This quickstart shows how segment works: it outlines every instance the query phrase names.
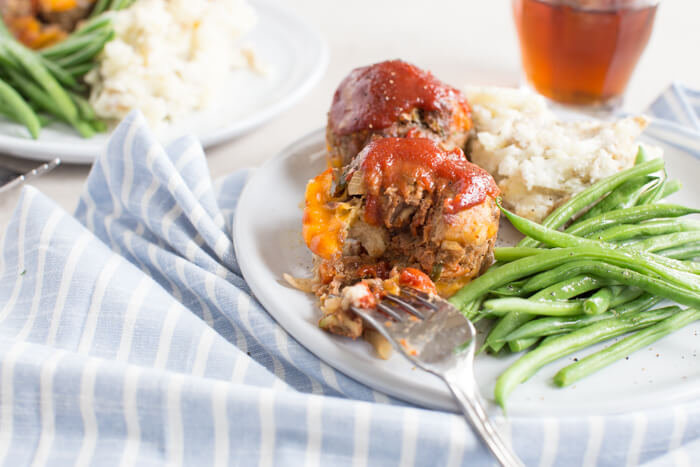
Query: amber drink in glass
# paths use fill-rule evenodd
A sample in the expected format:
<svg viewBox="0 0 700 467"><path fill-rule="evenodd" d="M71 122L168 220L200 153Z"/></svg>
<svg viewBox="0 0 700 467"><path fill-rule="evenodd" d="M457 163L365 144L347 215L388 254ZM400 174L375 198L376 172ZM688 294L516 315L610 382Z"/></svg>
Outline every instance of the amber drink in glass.
<svg viewBox="0 0 700 467"><path fill-rule="evenodd" d="M512 0L513 12L520 43L523 67L527 81L537 92L557 102L575 106L596 108L614 108L620 104L623 94L638 61L649 40L659 1L618 0Z"/></svg>

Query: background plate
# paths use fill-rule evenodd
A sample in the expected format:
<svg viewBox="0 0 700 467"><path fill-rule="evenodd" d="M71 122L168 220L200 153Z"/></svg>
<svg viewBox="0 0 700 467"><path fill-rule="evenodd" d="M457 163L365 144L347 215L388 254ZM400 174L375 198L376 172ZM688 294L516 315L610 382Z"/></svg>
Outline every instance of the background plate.
<svg viewBox="0 0 700 467"><path fill-rule="evenodd" d="M319 313L315 297L288 287L281 278L284 272L300 277L308 277L311 266L311 255L301 239L301 205L306 182L325 168L323 129L302 138L255 172L243 191L237 210L234 234L237 257L246 280L256 296L269 312L295 339L333 367L371 387L401 399L432 408L455 410L452 399L443 383L433 375L414 369L408 361L396 353L388 362L375 358L369 344L334 336L320 330L317 325ZM693 324L645 349L566 389L556 388L550 381L558 369L592 351L580 352L546 366L535 376L515 390L508 401L509 415L544 415L610 414L668 405L700 398L700 366L697 357L699 324ZM642 137L642 141L663 147L670 176L681 180L685 187L670 200L697 207L700 197L700 139L698 135L666 122L654 121ZM491 402L496 377L517 357L499 358L481 354L475 361L475 373L482 395Z"/></svg>
<svg viewBox="0 0 700 467"><path fill-rule="evenodd" d="M327 47L318 33L298 16L272 1L250 0L258 16L258 23L255 29L243 39L243 43L252 45L262 62L270 72L264 77L247 70L240 70L232 73L229 84L217 100L220 104L187 117L164 129L160 135L162 141L166 142L188 133L194 133L206 148L240 135L258 126L287 109L302 98L320 79L326 68L328 59ZM108 139L108 134L101 134L89 139L83 139L70 128L60 124L54 124L43 129L39 140L31 140L24 128L0 118L0 152L26 159L49 160L59 156L63 162L76 163L91 163Z"/></svg>

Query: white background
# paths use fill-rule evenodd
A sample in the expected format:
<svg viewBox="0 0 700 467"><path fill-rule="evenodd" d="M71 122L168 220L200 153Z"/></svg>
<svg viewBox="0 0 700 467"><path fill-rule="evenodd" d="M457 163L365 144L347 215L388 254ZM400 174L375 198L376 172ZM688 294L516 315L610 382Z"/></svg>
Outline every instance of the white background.
<svg viewBox="0 0 700 467"><path fill-rule="evenodd" d="M343 2L330 0L288 0L284 3L320 30L330 48L329 68L319 84L293 108L252 133L207 151L212 176L217 177L242 167L258 165L300 136L324 125L333 90L345 74L354 67L392 58L401 58L428 69L442 80L459 87L467 83L480 84L517 85L520 79L519 54L509 0L356 0ZM675 80L700 89L700 26L700 0L666 0L660 5L650 43L639 64L628 90L625 110L641 111L669 84ZM75 208L90 167L64 165L52 173L35 181L34 185L69 211ZM14 206L17 193L0 198L0 226L4 225ZM26 168L36 164L0 156L0 163Z"/></svg>

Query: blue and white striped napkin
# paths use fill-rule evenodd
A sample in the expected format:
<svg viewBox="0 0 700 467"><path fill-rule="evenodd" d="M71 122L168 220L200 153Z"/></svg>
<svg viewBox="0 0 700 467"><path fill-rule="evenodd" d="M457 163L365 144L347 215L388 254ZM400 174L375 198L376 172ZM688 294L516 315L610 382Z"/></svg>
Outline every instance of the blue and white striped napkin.
<svg viewBox="0 0 700 467"><path fill-rule="evenodd" d="M2 465L307 465L420 465L493 465L493 461L459 416L407 406L360 384L324 364L281 329L250 294L236 262L231 236L233 213L247 173L241 170L212 184L200 144L192 138L183 138L164 148L155 141L139 113L133 113L116 129L106 150L95 163L75 215L67 213L34 188L26 186L5 235L0 266L0 457ZM700 458L700 403L661 410L608 417L544 418L512 418L509 430L516 450L527 465L665 465L672 462L689 465ZM652 108L687 109L682 105L656 102ZM676 120L697 123L697 113L683 114ZM659 100L676 99L677 85Z"/></svg>
<svg viewBox="0 0 700 467"><path fill-rule="evenodd" d="M677 123L690 129L700 132L700 90L691 89L679 83L675 82L670 85L668 89L657 98L649 107L648 113L654 116Z"/></svg>

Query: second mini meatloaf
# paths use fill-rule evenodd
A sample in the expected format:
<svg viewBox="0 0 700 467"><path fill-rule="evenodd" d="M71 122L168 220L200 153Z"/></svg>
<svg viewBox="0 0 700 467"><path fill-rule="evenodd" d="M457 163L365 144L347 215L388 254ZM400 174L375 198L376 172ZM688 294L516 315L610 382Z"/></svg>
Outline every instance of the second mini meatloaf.
<svg viewBox="0 0 700 467"><path fill-rule="evenodd" d="M326 137L331 167L342 167L350 163L353 159L369 141L381 137L427 137L443 143L446 148L464 148L472 124L470 107L460 91L436 79L431 73L400 60L393 60L355 69L340 83L335 93L329 113Z"/></svg>

